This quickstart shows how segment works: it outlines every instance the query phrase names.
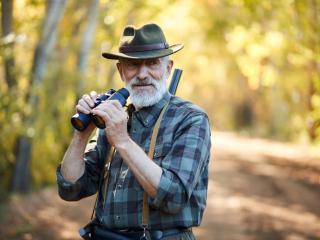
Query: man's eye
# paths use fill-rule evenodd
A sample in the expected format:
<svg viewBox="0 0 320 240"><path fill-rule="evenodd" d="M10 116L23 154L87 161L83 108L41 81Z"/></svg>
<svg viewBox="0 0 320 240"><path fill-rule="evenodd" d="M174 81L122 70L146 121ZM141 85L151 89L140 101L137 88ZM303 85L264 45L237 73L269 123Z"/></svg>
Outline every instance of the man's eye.
<svg viewBox="0 0 320 240"><path fill-rule="evenodd" d="M153 65L157 65L158 63L158 61L156 60L151 60L148 62L149 63L147 64L152 66Z"/></svg>
<svg viewBox="0 0 320 240"><path fill-rule="evenodd" d="M128 64L126 65L133 67L135 67L139 65L139 63L135 62L128 62Z"/></svg>

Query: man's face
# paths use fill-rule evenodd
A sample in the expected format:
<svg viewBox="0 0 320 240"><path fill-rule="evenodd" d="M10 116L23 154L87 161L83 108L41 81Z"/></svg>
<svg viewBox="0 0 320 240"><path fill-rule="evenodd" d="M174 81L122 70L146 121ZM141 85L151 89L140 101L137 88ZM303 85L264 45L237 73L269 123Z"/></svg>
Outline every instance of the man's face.
<svg viewBox="0 0 320 240"><path fill-rule="evenodd" d="M167 58L156 58L152 59L139 60L125 59L120 59L117 65L118 69L123 80L126 84L126 86L130 93L130 97L132 102L135 106L139 108L153 105L158 102L166 91L166 80L170 73L172 66L173 62Z"/></svg>

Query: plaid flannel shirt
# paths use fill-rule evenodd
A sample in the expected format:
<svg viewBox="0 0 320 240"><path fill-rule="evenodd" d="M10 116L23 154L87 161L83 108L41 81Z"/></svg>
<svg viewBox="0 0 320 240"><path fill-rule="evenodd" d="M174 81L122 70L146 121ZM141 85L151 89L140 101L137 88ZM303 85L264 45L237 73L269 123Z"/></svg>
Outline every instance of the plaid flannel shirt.
<svg viewBox="0 0 320 240"><path fill-rule="evenodd" d="M162 120L157 139L153 159L163 170L156 196L149 198L149 228L154 229L162 229L197 226L200 224L206 204L208 179L208 167L211 146L209 121L207 115L200 109L194 105L179 98L166 93L160 102L150 107L146 107L131 113L128 130L131 137L144 151L148 153L153 127L165 104L170 101L168 108ZM131 171L116 150L110 167L108 188L106 198L105 208L103 210L103 199L101 189L96 210L96 217L107 227L119 229L141 227L142 216L143 190ZM100 130L97 139L89 141L89 149L85 154L85 173L74 184L65 180L61 174L59 165L57 172L57 179L59 194L64 200L73 201L95 194L98 189L99 178L102 174L105 159L110 147L107 140L104 130Z"/></svg>

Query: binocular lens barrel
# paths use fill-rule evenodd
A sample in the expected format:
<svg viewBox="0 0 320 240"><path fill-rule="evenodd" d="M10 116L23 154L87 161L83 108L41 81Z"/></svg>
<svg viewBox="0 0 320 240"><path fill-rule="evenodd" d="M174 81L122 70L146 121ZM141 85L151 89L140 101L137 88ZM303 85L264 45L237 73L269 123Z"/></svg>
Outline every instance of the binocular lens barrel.
<svg viewBox="0 0 320 240"><path fill-rule="evenodd" d="M102 117L96 115L92 115L92 120L93 122L98 128L103 129L105 128L105 124L103 118L100 118Z"/></svg>
<svg viewBox="0 0 320 240"><path fill-rule="evenodd" d="M104 121L101 117L97 116L93 116L92 114L76 113L71 119L71 123L75 129L76 129L80 131L84 131L89 125L91 121L99 128L104 129L105 127ZM130 94L126 88L122 88L116 92L115 90L111 89L106 92L107 93L101 94L96 98L95 103L93 108L97 107L100 103L108 99L111 100L118 100L121 104L123 107L126 103L126 101Z"/></svg>
<svg viewBox="0 0 320 240"><path fill-rule="evenodd" d="M82 113L77 113L71 118L71 122L74 128L80 131L86 130L84 129L89 125L91 120L90 115L89 115Z"/></svg>

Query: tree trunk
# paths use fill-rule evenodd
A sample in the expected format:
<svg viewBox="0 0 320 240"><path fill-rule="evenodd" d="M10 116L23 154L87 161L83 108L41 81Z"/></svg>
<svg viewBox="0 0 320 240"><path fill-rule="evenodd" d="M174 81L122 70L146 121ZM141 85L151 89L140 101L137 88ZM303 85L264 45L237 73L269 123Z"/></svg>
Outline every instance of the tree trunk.
<svg viewBox="0 0 320 240"><path fill-rule="evenodd" d="M27 192L29 188L30 171L29 160L26 156L30 156L31 155L30 150L31 152L31 139L26 136L22 136L18 138L17 143L17 147L16 151L19 153L16 158L16 162L14 172L13 174L12 191L19 192ZM28 161L25 160L28 159Z"/></svg>
<svg viewBox="0 0 320 240"><path fill-rule="evenodd" d="M1 16L2 36L4 44L3 57L5 74L5 78L7 85L9 89L12 89L12 87L16 86L17 81L16 79L16 75L14 69L15 62L13 54L14 39L13 28L12 30L13 10L13 1L11 0L1 0L2 7L1 9L2 13Z"/></svg>
<svg viewBox="0 0 320 240"><path fill-rule="evenodd" d="M52 51L56 40L58 24L63 14L65 6L66 0L47 0L47 12L44 21L42 33L38 44L35 51L31 75L30 82L30 93L28 97L28 103L33 112L25 117L25 130L24 136L21 136L17 141L16 164L13 176L12 185L12 191L24 192L29 189L30 181L30 173L29 168L32 151L32 139L33 135L29 133L34 132L33 127L35 120L37 105L37 94L34 90L42 83L47 64L48 58Z"/></svg>
<svg viewBox="0 0 320 240"><path fill-rule="evenodd" d="M35 52L32 70L31 81L31 86L36 84L42 81L44 75L49 54L52 52L56 40L57 32L57 27L60 20L63 14L65 6L66 0L47 0L47 9L46 18L45 18L41 37L37 46Z"/></svg>
<svg viewBox="0 0 320 240"><path fill-rule="evenodd" d="M82 40L80 46L80 50L79 52L77 66L79 74L79 78L76 91L77 93L77 97L81 95L83 93L84 89L84 75L87 65L89 52L95 35L96 26L99 13L98 8L99 10L99 0L91 0L91 3L88 10L88 22L85 31L84 31Z"/></svg>
<svg viewBox="0 0 320 240"><path fill-rule="evenodd" d="M309 0L309 5L310 17L309 15L310 22L310 26L312 33L308 42L309 47L314 53L319 54L320 52L320 39L318 34L320 30L319 25L319 17L317 11L318 8L316 0ZM313 112L315 110L312 101L312 97L317 93L316 82L319 78L320 66L317 62L315 56L310 62L307 70L308 74L309 83L308 90L308 104L307 102L309 112ZM309 134L309 138L313 141L317 138L317 129L320 124L320 119L312 119L308 127Z"/></svg>
<svg viewBox="0 0 320 240"><path fill-rule="evenodd" d="M78 17L72 25L71 28L72 26L71 34L69 38L70 39L66 45L63 48L60 55L61 56L60 59L67 59L70 49L72 49L74 46L76 39L79 34L81 28L83 24L86 19L86 14L82 14L82 15ZM71 9L73 10L71 11L77 12L82 6L82 2L78 1L74 1Z"/></svg>

